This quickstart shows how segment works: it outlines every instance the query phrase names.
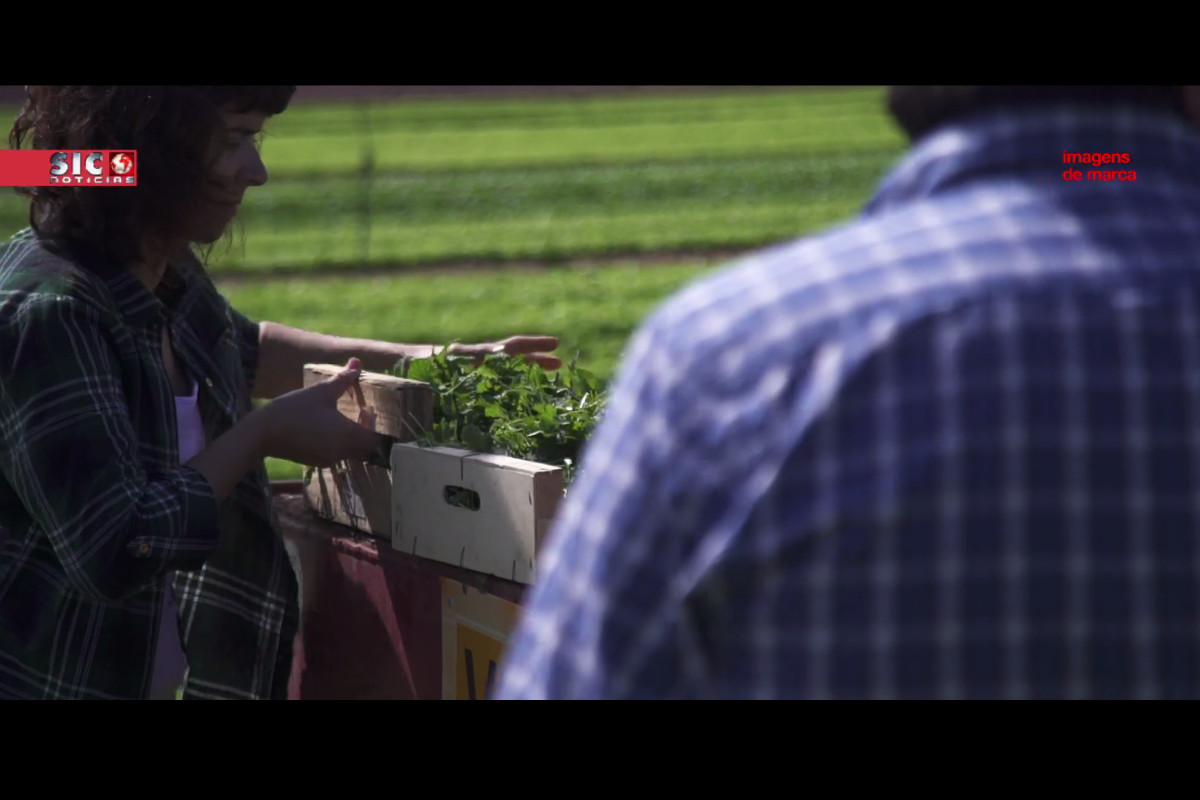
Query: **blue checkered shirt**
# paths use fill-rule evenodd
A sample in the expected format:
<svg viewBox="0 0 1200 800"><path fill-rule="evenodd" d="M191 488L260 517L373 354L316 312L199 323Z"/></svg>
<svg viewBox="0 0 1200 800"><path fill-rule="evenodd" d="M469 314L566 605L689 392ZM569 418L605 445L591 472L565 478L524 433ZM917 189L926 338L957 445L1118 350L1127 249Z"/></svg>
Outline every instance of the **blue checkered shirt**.
<svg viewBox="0 0 1200 800"><path fill-rule="evenodd" d="M1200 135L1181 120L1145 111L1047 109L1016 116L987 115L942 129L915 144L881 185L859 219L819 235L766 250L692 284L654 311L632 339L599 426L545 550L522 624L510 643L496 695L502 698L1195 698L1200 690ZM1129 165L1064 165L1062 152L1130 154ZM1090 169L1135 170L1136 181L1086 180ZM1084 181L1063 181L1068 166L1082 170Z"/></svg>

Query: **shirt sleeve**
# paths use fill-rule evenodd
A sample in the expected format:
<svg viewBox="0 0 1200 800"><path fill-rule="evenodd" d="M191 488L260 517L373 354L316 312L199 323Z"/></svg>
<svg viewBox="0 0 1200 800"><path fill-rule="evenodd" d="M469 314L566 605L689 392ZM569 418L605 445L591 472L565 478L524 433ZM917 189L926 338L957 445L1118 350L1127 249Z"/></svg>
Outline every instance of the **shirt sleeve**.
<svg viewBox="0 0 1200 800"><path fill-rule="evenodd" d="M49 295L30 299L0 329L0 473L14 490L36 530L48 537L73 588L95 602L113 602L133 595L168 571L199 569L219 540L218 506L210 485L199 472L187 466L156 472L147 472L140 457L141 444L131 421L121 374L115 349L95 307L73 298Z"/></svg>
<svg viewBox="0 0 1200 800"><path fill-rule="evenodd" d="M496 699L577 699L682 698L696 696L687 672L700 668L703 658L693 645L682 571L687 543L688 510L677 503L694 503L685 486L688 477L680 472L679 438L672 419L670 370L651 329L644 329L632 343L620 379L613 385L605 416L588 441L579 473L565 500L538 562L538 575L503 663Z"/></svg>
<svg viewBox="0 0 1200 800"><path fill-rule="evenodd" d="M258 366L260 325L247 317L236 309L230 306L230 314L234 324L234 332L241 356L241 360L246 382L247 396L253 398L253 392Z"/></svg>

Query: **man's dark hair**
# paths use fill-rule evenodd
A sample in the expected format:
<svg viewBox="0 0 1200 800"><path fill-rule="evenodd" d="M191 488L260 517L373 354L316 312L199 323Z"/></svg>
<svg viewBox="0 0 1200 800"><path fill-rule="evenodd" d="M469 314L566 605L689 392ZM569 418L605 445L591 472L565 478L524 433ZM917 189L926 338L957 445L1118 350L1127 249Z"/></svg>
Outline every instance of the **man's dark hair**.
<svg viewBox="0 0 1200 800"><path fill-rule="evenodd" d="M138 186L126 189L65 186L21 187L16 190L31 199L29 223L41 235L82 243L128 263L140 258L142 241L146 234L166 240L179 239L190 215L205 202L212 184L211 172L224 134L221 112L261 112L271 116L284 112L296 90L295 86L28 86L26 100L9 134L10 147L52 150L137 150Z"/></svg>
<svg viewBox="0 0 1200 800"><path fill-rule="evenodd" d="M891 115L912 140L918 139L941 125L992 109L1070 103L1094 106L1111 106L1119 104L1158 108L1176 113L1182 117L1186 115L1182 86L889 86L887 94L887 108Z"/></svg>

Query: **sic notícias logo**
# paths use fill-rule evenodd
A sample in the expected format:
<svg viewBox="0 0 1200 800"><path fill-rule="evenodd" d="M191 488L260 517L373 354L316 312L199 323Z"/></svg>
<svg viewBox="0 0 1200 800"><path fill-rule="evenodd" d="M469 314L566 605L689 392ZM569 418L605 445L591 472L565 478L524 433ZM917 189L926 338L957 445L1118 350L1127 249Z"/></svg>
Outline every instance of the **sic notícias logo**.
<svg viewBox="0 0 1200 800"><path fill-rule="evenodd" d="M57 151L51 156L49 184L76 185L136 185L136 154L132 151Z"/></svg>

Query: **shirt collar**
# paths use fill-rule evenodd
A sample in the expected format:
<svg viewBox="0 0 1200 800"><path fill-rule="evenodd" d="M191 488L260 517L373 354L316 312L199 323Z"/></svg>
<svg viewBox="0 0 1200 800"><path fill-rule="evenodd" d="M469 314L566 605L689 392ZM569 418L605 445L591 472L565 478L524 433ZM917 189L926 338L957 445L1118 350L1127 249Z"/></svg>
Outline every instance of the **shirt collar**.
<svg viewBox="0 0 1200 800"><path fill-rule="evenodd" d="M111 292L123 317L134 327L149 327L164 323L171 312L178 308L188 289L188 276L192 264L173 260L168 262L157 290L153 292L124 265L98 248L79 242L47 241L48 248L62 251L102 281Z"/></svg>
<svg viewBox="0 0 1200 800"><path fill-rule="evenodd" d="M1018 179L1050 188L1062 189L1097 182L1086 179L1089 170L1124 170L1136 172L1137 184L1147 180L1200 185L1200 132L1192 124L1166 111L1134 107L1088 108L1059 106L1051 108L988 111L941 127L917 141L882 182L863 210L867 217L959 187L974 180L991 178ZM1129 164L1099 164L1064 163L1064 152L1084 154L1129 153ZM1083 171L1083 182L1064 181L1063 172L1069 168Z"/></svg>

